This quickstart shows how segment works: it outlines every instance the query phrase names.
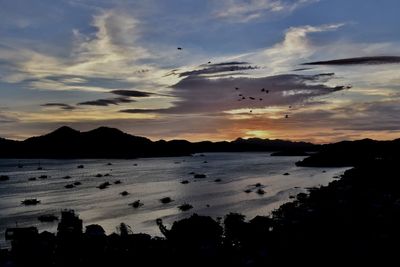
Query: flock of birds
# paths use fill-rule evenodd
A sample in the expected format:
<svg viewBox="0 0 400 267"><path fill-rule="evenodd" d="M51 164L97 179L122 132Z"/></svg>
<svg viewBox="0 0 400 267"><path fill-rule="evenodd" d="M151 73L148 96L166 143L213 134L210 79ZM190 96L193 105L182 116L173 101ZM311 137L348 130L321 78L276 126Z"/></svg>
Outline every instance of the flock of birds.
<svg viewBox="0 0 400 267"><path fill-rule="evenodd" d="M242 93L239 93L238 96L239 98L236 100L240 102L241 101L249 100L254 101L262 101L265 99L262 97L246 96ZM259 91L263 94L268 95L270 92L270 90L263 88ZM240 89L239 87L235 87L235 91L239 91ZM284 118L289 118L289 114L285 114ZM250 113L254 112L251 109L250 108ZM289 106L289 109L293 107L291 106Z"/></svg>
<svg viewBox="0 0 400 267"><path fill-rule="evenodd" d="M241 94L238 94L239 99L238 97L237 101L244 101L247 99L253 101L257 101L255 100L262 101L265 99L262 97L246 96L242 93L239 93ZM259 91L261 91L261 93L268 95L270 92L270 90L263 88ZM289 114L285 114L284 118L287 119L289 118ZM181 47L177 47L177 50L183 50L183 48ZM237 91L241 89L239 87L235 87L236 92ZM249 112L252 113L253 111L251 108ZM208 64L211 64L211 61L208 61ZM291 106L289 106L289 109L293 107Z"/></svg>

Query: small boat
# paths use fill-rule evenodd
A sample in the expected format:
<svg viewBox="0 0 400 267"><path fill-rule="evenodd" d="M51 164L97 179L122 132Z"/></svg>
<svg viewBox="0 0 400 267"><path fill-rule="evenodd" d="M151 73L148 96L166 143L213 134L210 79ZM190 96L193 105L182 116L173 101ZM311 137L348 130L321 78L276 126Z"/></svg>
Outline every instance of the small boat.
<svg viewBox="0 0 400 267"><path fill-rule="evenodd" d="M79 169L83 169L84 167L84 165L78 165L77 168Z"/></svg>
<svg viewBox="0 0 400 267"><path fill-rule="evenodd" d="M27 181L36 181L37 180L36 177L32 177L27 179L29 180Z"/></svg>
<svg viewBox="0 0 400 267"><path fill-rule="evenodd" d="M251 193L253 191L251 189L247 189L243 191L246 193Z"/></svg>
<svg viewBox="0 0 400 267"><path fill-rule="evenodd" d="M119 180L117 180L113 183L116 184L120 184L123 183Z"/></svg>
<svg viewBox="0 0 400 267"><path fill-rule="evenodd" d="M69 185L65 185L65 188L69 189L74 188L74 185L72 184L67 184Z"/></svg>
<svg viewBox="0 0 400 267"><path fill-rule="evenodd" d="M163 197L165 198L161 198L160 201L161 203L165 204L169 203L173 201L170 197Z"/></svg>
<svg viewBox="0 0 400 267"><path fill-rule="evenodd" d="M102 190L107 188L107 187L111 185L108 181L106 182L105 182L99 185L98 188Z"/></svg>
<svg viewBox="0 0 400 267"><path fill-rule="evenodd" d="M260 187L257 191L257 194L261 195L265 194L265 191L261 188Z"/></svg>
<svg viewBox="0 0 400 267"><path fill-rule="evenodd" d="M69 176L64 176L63 179L71 179L73 177Z"/></svg>
<svg viewBox="0 0 400 267"><path fill-rule="evenodd" d="M104 177L103 176L102 174L98 174L94 176L98 178Z"/></svg>
<svg viewBox="0 0 400 267"><path fill-rule="evenodd" d="M75 186L81 185L81 182L77 181L75 182L74 183Z"/></svg>
<svg viewBox="0 0 400 267"><path fill-rule="evenodd" d="M26 205L35 205L40 203L40 200L34 199L26 199L20 202L23 204Z"/></svg>
<svg viewBox="0 0 400 267"><path fill-rule="evenodd" d="M208 177L204 174L194 174L194 178L205 178Z"/></svg>
<svg viewBox="0 0 400 267"><path fill-rule="evenodd" d="M46 175L43 175L39 176L39 179L46 179L49 177Z"/></svg>
<svg viewBox="0 0 400 267"><path fill-rule="evenodd" d="M124 191L120 193L120 195L125 196L127 196L129 193L126 191Z"/></svg>
<svg viewBox="0 0 400 267"><path fill-rule="evenodd" d="M188 184L190 182L188 180L185 180L181 181L181 184Z"/></svg>
<svg viewBox="0 0 400 267"><path fill-rule="evenodd" d="M215 179L214 182L221 182L222 180L218 178L219 179Z"/></svg>
<svg viewBox="0 0 400 267"><path fill-rule="evenodd" d="M193 206L187 203L185 203L177 207L182 211L187 211L193 208Z"/></svg>
<svg viewBox="0 0 400 267"><path fill-rule="evenodd" d="M5 175L1 175L0 177L0 181L5 181L9 180L9 176Z"/></svg>
<svg viewBox="0 0 400 267"><path fill-rule="evenodd" d="M139 201L141 200L135 200L137 201L132 202L134 203L128 204L134 208L138 208L144 205L144 204Z"/></svg>

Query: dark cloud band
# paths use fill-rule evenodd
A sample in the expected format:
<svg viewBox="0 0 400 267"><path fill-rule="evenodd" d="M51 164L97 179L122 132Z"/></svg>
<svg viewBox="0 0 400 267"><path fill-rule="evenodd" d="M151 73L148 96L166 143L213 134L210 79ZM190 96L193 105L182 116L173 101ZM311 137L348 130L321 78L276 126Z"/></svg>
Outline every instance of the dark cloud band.
<svg viewBox="0 0 400 267"><path fill-rule="evenodd" d="M348 58L332 60L325 61L321 61L309 62L301 64L302 65L367 65L388 64L399 64L400 62L400 57L396 56L377 56L375 57L364 57Z"/></svg>

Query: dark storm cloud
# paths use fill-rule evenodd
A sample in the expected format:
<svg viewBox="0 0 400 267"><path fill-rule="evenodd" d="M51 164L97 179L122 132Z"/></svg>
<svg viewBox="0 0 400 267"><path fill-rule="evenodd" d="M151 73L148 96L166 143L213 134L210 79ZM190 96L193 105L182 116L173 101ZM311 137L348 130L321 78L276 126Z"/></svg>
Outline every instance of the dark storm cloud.
<svg viewBox="0 0 400 267"><path fill-rule="evenodd" d="M173 107L166 109L133 109L120 111L131 113L153 113L176 114L205 114L222 112L235 109L246 109L263 108L269 106L275 106L290 105L296 103L305 102L315 97L329 94L347 88L343 86L330 87L324 84L327 81L334 77L334 73L323 73L316 75L299 75L289 74L256 78L240 77L227 77L215 79L211 79L201 76L190 76L183 79L173 86L173 96L177 98Z"/></svg>
<svg viewBox="0 0 400 267"><path fill-rule="evenodd" d="M396 64L400 63L400 57L396 56L376 56L374 57L364 57L348 58L332 60L325 61L321 61L309 62L301 64L302 65L367 65L388 64Z"/></svg>
<svg viewBox="0 0 400 267"><path fill-rule="evenodd" d="M112 90L114 91L110 91L110 93L126 97L148 97L154 94L154 93L140 91L134 90Z"/></svg>
<svg viewBox="0 0 400 267"><path fill-rule="evenodd" d="M128 98L120 97L120 98L102 99L95 100L78 103L78 105L82 105L99 106L105 106L114 105L118 105L122 103L129 103L134 102L136 101Z"/></svg>
<svg viewBox="0 0 400 267"><path fill-rule="evenodd" d="M75 107L68 104L62 103L47 103L40 105L43 107L56 107L60 108L64 110L71 110L75 109Z"/></svg>

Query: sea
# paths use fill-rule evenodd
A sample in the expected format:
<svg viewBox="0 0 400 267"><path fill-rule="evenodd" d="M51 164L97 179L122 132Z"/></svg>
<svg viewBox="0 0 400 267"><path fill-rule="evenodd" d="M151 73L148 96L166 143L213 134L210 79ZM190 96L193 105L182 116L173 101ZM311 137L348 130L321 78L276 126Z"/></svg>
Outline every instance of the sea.
<svg viewBox="0 0 400 267"><path fill-rule="evenodd" d="M156 219L161 218L166 226L170 228L174 221L188 217L194 213L211 216L218 220L222 220L229 212L242 213L248 220L258 215L268 216L283 203L293 200L298 193L305 192L310 188L325 185L342 175L347 168L316 168L298 167L294 164L305 157L271 156L271 153L247 153L206 153L183 157L144 158L134 159L0 159L0 175L9 175L9 180L0 182L0 244L2 248L11 246L4 238L5 230L10 227L22 227L35 226L41 231L45 230L55 232L57 228L57 222L40 222L37 216L49 214L59 216L62 210L74 210L83 221L84 225L100 224L108 234L116 231L118 225L122 222L130 226L134 233L145 233L155 236L163 236L156 225ZM21 203L26 199L36 199L41 202L36 205L25 205ZM177 207L186 203L194 207L187 211L182 211ZM138 200L144 205L137 208L131 207L131 203ZM170 197L172 201L163 205L159 199ZM103 189L98 188L100 184L107 182L112 184ZM69 189L64 186L78 182L82 183ZM204 174L206 178L195 178L193 174ZM122 191L127 191L129 195L121 196ZM184 179L189 183L183 184Z"/></svg>

